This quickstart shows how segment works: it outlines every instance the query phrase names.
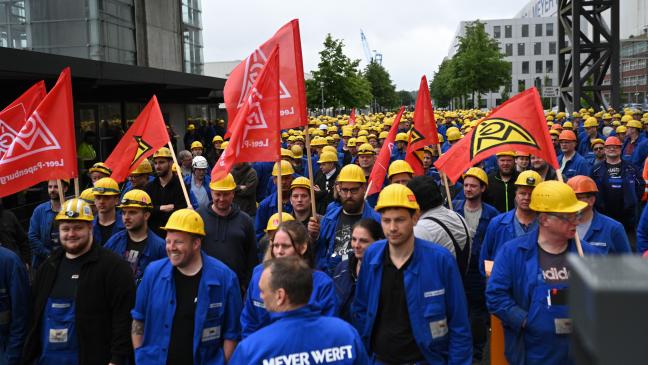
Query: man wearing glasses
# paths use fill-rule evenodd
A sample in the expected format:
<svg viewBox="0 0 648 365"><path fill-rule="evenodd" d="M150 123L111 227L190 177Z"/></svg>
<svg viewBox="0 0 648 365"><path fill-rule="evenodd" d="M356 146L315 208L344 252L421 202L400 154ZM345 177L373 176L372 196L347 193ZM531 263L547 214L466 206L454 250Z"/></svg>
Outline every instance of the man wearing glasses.
<svg viewBox="0 0 648 365"><path fill-rule="evenodd" d="M350 244L352 227L356 222L363 218L370 218L380 222L380 217L363 198L367 187L364 171L360 166L351 163L340 170L335 187L341 204L336 204L330 207L322 220L320 232L316 248L316 267L332 275L339 262L347 259L352 249Z"/></svg>
<svg viewBox="0 0 648 365"><path fill-rule="evenodd" d="M526 363L544 363L548 364L569 363L569 335L571 331L571 324L566 303L566 291L570 270L567 260L567 253L578 251L574 239L583 209L587 208L587 203L577 200L575 192L566 184L556 181L547 181L539 184L532 192L530 208L538 213L538 227L526 235L517 238L506 243L499 251L486 290L488 310L502 321L505 334L505 354L509 363L513 364ZM580 241L585 255L601 253L598 249L584 241Z"/></svg>
<svg viewBox="0 0 648 365"><path fill-rule="evenodd" d="M605 146L604 148L605 140L597 138L593 140L591 144L593 153L587 154L585 158L590 164L593 168L597 164L605 161Z"/></svg>

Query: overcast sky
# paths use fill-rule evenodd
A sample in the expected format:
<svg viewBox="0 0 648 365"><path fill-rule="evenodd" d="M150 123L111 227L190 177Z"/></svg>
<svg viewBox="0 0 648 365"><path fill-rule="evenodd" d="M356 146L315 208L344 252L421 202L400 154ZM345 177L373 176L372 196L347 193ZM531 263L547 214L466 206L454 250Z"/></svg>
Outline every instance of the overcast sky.
<svg viewBox="0 0 648 365"><path fill-rule="evenodd" d="M397 89L416 90L424 73L430 79L441 61L447 54L460 20L511 18L526 4L527 0L377 0L370 1L341 0L277 0L273 1L251 0L238 1L202 0L204 56L206 62L237 60L243 59L284 24L296 17L300 23L304 69L307 73L317 68L323 41L327 33L331 33L334 38L343 39L345 44L344 52L349 58L361 60L361 68L366 64L360 36L360 28L364 31L372 50L378 50L383 56L383 66L388 70Z"/></svg>

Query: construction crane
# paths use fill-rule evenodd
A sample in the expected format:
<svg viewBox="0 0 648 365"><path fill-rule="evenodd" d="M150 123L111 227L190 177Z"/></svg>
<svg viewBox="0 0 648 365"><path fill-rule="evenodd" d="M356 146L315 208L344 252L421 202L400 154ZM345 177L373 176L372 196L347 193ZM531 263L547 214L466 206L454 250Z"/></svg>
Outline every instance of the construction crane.
<svg viewBox="0 0 648 365"><path fill-rule="evenodd" d="M367 39L364 33L361 28L360 32L362 45L363 45L363 49L365 54L365 59L368 64L372 62L375 62L380 65L382 64L382 54L375 50L372 51L369 46Z"/></svg>

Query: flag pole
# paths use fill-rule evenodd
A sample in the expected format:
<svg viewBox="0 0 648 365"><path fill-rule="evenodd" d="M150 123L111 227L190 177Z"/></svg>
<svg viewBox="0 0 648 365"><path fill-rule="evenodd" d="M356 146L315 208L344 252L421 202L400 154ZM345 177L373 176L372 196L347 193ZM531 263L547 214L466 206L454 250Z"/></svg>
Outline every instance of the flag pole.
<svg viewBox="0 0 648 365"><path fill-rule="evenodd" d="M57 179L57 185L59 198L61 206L62 208L62 206L65 201L64 195L62 187L62 183L60 179Z"/></svg>
<svg viewBox="0 0 648 365"><path fill-rule="evenodd" d="M367 184L367 188L364 195L364 200L366 200L369 192L372 186L373 182L374 181L369 181L368 186Z"/></svg>
<svg viewBox="0 0 648 365"><path fill-rule="evenodd" d="M442 181L445 188L446 194L448 201L448 205L450 210L453 210L452 202L452 198L450 194L450 191L447 177L445 173L441 171L439 171L442 177ZM440 143L437 143L437 149L439 156L439 158L442 154Z"/></svg>
<svg viewBox="0 0 648 365"><path fill-rule="evenodd" d="M78 198L80 194L79 182L79 178L77 177L74 178L74 179L75 197Z"/></svg>
<svg viewBox="0 0 648 365"><path fill-rule="evenodd" d="M316 208L316 202L314 188L314 181L312 164L312 160L310 142L310 137L308 131L308 124L304 128L304 134L307 157L307 163L308 175L311 187L310 192L311 203L312 217L317 219Z"/></svg>
<svg viewBox="0 0 648 365"><path fill-rule="evenodd" d="M182 175L181 171L181 167L178 163L178 161L172 145L170 141L167 144L167 145L171 153L174 164L178 167L176 172L179 178L184 197L186 201L187 207L189 209L193 209L188 194Z"/></svg>
<svg viewBox="0 0 648 365"><path fill-rule="evenodd" d="M580 238L577 231L575 233L575 241L578 253L580 257L583 257L584 255ZM556 168L556 173L559 181L564 183L564 179L560 170Z"/></svg>
<svg viewBox="0 0 648 365"><path fill-rule="evenodd" d="M281 167L282 163L281 155L277 163L278 167L277 172L277 178L276 185L277 189L278 209L278 223L281 224L282 222L283 205L282 182L282 171Z"/></svg>

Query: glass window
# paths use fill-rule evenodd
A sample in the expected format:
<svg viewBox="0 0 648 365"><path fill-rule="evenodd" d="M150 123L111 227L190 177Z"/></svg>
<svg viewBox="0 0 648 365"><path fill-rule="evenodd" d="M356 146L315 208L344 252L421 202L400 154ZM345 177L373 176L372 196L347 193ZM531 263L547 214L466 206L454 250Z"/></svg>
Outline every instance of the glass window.
<svg viewBox="0 0 648 365"><path fill-rule="evenodd" d="M547 60L545 64L546 73L553 73L553 60Z"/></svg>
<svg viewBox="0 0 648 365"><path fill-rule="evenodd" d="M508 56L513 56L513 44L509 44L511 43L505 45L505 55Z"/></svg>
<svg viewBox="0 0 648 365"><path fill-rule="evenodd" d="M527 61L523 61L522 64L522 74L528 74L529 72L529 62Z"/></svg>
<svg viewBox="0 0 648 365"><path fill-rule="evenodd" d="M524 56L525 54L525 44L523 43L518 43L518 48L517 52L518 56Z"/></svg>
<svg viewBox="0 0 648 365"><path fill-rule="evenodd" d="M556 54L556 42L549 42L549 54Z"/></svg>
<svg viewBox="0 0 648 365"><path fill-rule="evenodd" d="M499 39L501 36L501 26L498 25L493 27L493 37L497 39Z"/></svg>
<svg viewBox="0 0 648 365"><path fill-rule="evenodd" d="M545 86L551 87L552 85L553 87L553 79L549 78L546 78L545 81Z"/></svg>
<svg viewBox="0 0 648 365"><path fill-rule="evenodd" d="M534 80L534 86L538 89L540 89L542 85L542 83L540 77L536 77Z"/></svg>
<svg viewBox="0 0 648 365"><path fill-rule="evenodd" d="M536 61L535 65L535 72L538 73L543 73L543 61Z"/></svg>
<svg viewBox="0 0 648 365"><path fill-rule="evenodd" d="M186 73L203 74L203 52L201 18L201 7L200 0L182 0L183 38L183 55L184 63L183 68Z"/></svg>
<svg viewBox="0 0 648 365"><path fill-rule="evenodd" d="M534 45L534 55L541 55L542 51L542 43L540 42L535 42Z"/></svg>
<svg viewBox="0 0 648 365"><path fill-rule="evenodd" d="M521 28L521 37L528 37L529 35L529 25L527 24L523 24Z"/></svg>
<svg viewBox="0 0 648 365"><path fill-rule="evenodd" d="M543 32L542 33L543 24L539 23L540 24L535 24L535 36L537 37L541 37Z"/></svg>
<svg viewBox="0 0 648 365"><path fill-rule="evenodd" d="M545 25L546 35L547 36L553 36L554 34L554 24L552 23L548 23Z"/></svg>
<svg viewBox="0 0 648 365"><path fill-rule="evenodd" d="M518 80L518 84L517 88L518 92L521 92L525 90L526 88L526 84L525 80Z"/></svg>
<svg viewBox="0 0 648 365"><path fill-rule="evenodd" d="M512 26L510 25L505 25L505 38L511 38L512 36Z"/></svg>

